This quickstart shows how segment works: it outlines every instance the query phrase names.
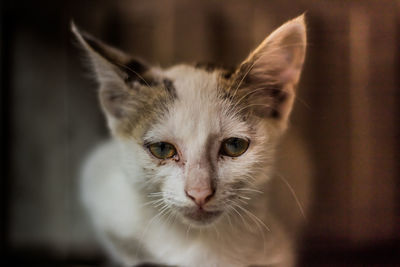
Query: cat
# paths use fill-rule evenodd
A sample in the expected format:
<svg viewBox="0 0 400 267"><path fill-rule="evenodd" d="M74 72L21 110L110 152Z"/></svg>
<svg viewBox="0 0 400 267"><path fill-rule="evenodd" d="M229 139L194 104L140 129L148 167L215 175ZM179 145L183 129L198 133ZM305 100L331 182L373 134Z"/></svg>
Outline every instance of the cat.
<svg viewBox="0 0 400 267"><path fill-rule="evenodd" d="M306 27L303 15L285 23L271 34L233 71L196 65L179 64L166 69L149 66L81 31L73 23L71 28L79 44L86 53L99 85L99 98L112 138L95 149L84 163L80 188L81 198L105 249L116 262L123 266L138 266L145 263L164 264L171 266L293 266L295 262L295 237L304 219L297 219L303 215L305 207L283 211L286 202L299 204L296 195L285 195L283 199L273 200L283 191L294 193L288 178L278 174L277 165L283 164L283 172L290 167L290 155L299 168L290 174L306 185L308 171L304 153L296 151L277 156L291 140L283 137L286 131L305 57L306 45Z"/></svg>

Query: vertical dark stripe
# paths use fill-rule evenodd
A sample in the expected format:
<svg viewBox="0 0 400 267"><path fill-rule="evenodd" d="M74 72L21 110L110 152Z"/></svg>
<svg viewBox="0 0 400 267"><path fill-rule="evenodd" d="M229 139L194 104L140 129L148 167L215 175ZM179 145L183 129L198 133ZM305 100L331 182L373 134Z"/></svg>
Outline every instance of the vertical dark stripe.
<svg viewBox="0 0 400 267"><path fill-rule="evenodd" d="M163 79L163 85L164 87L167 91L173 98L177 98L177 93L173 83L174 82L169 79L165 79L167 78Z"/></svg>
<svg viewBox="0 0 400 267"><path fill-rule="evenodd" d="M11 128L10 114L11 104L12 103L10 95L10 71L12 68L12 62L10 56L12 54L13 26L14 28L11 11L8 7L8 1L2 1L0 4L0 39L2 43L0 53L1 64L0 75L1 88L0 99L0 109L2 125L0 133L1 147L1 183L0 187L1 209L0 215L1 247L2 258L8 263L9 227L9 196L8 192L10 192L10 158Z"/></svg>
<svg viewBox="0 0 400 267"><path fill-rule="evenodd" d="M218 180L217 179L216 168L214 164L215 159L214 161L213 157L212 159L211 152L215 151L212 149L217 139L218 141L217 135L213 134L210 134L207 138L205 145L205 149L203 153L206 153L205 157L208 165L209 165L209 173L211 181L210 180L211 187L213 191L216 191L217 185Z"/></svg>

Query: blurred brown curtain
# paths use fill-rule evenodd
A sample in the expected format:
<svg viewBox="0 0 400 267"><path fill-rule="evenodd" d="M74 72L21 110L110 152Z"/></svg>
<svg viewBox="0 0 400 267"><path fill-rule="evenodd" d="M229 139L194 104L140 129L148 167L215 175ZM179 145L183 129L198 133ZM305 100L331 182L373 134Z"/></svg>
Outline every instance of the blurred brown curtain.
<svg viewBox="0 0 400 267"><path fill-rule="evenodd" d="M8 223L6 237L12 247L39 246L62 249L63 255L89 247L90 234L76 198L76 176L83 157L91 146L105 136L104 122L97 105L95 86L84 77L77 50L72 47L68 29L69 20L72 16L78 25L100 38L150 62L166 66L181 62L210 61L230 66L237 64L275 28L284 22L305 12L309 33L308 53L302 78L292 124L300 129L310 148L316 167L314 199L306 237L306 247L310 249L319 248L361 248L400 241L399 221L400 211L399 105L400 95L399 81L400 61L400 3L394 0L334 1L323 0L279 1L246 1L236 0L214 1L173 0L167 1L119 1L60 1L58 8L28 5L21 14L17 4L11 4L10 17L13 27L10 32L8 60L12 63L8 78L9 94L4 95L10 104L10 170L6 186ZM50 34L60 34L56 40L44 30L54 21ZM30 6L39 10L40 18L30 11ZM32 26L41 34L31 34Z"/></svg>

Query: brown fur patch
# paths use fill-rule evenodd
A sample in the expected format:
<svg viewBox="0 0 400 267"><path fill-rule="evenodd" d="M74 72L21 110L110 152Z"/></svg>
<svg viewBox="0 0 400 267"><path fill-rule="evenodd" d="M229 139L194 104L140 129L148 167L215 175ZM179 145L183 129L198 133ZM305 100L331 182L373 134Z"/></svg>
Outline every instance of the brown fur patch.
<svg viewBox="0 0 400 267"><path fill-rule="evenodd" d="M165 114L168 113L168 109L172 102L174 102L175 98L171 93L162 86L140 86L140 88L131 89L137 91L133 94L128 96L124 105L126 109L126 113L124 117L119 119L115 133L122 137L129 138L134 138L138 141L141 141L142 137L152 124L153 124Z"/></svg>

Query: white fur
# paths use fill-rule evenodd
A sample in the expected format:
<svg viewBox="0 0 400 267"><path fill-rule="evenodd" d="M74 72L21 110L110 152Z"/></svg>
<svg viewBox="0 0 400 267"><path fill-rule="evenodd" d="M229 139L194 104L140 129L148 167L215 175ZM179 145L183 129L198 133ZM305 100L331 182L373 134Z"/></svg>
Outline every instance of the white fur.
<svg viewBox="0 0 400 267"><path fill-rule="evenodd" d="M236 208L243 216L244 220L232 211L230 220L225 214L212 226L198 229L187 224L176 215L174 224L165 217L153 219L158 209L143 205L152 199L143 194L143 184L147 182L141 166L154 166L154 159L132 140L120 140L107 143L99 147L90 157L84 168L82 183L82 198L100 233L111 232L122 239L138 239L144 248L151 252L152 258L147 260L179 266L246 266L252 264L268 264L277 261L288 261L290 246L273 219L267 213L265 196L258 196L249 191L246 197L254 197L261 204L250 211L272 229L269 231L257 223L243 211ZM179 99L163 122L157 124L147 133L146 138L155 141L168 141L175 144L185 156L186 162L195 162L203 157L204 144L210 133L218 135L218 141L231 136L249 137L253 140L248 152L236 160L226 160L218 165L219 190L213 201L215 206L224 206L218 201L224 191L224 186L236 179L249 179L242 174L251 175L256 174L257 184L264 184L269 177L270 165L265 165L261 174L248 168L263 154L263 162L269 162L273 152L273 145L268 138L267 127L262 124L258 125L259 129L250 137L248 126L237 118L223 116L223 106L215 101L216 74L211 74L184 66L178 66L166 72L168 76L174 79ZM156 175L167 179L158 181L163 192L168 192L166 202L172 201L181 206L193 205L184 193L185 170L175 164L169 163L157 168ZM110 249L115 259L129 266L138 262L136 256L122 253L108 240L106 236L102 236L103 241ZM257 189L265 191L262 187ZM208 80L207 84L201 83Z"/></svg>
<svg viewBox="0 0 400 267"><path fill-rule="evenodd" d="M143 262L154 262L177 266L243 266L276 264L282 266L291 266L294 260L292 239L273 209L269 207L268 183L274 172L275 149L279 139L274 125L261 118L245 121L231 110L232 104L218 96L219 76L218 72L208 72L184 65L179 65L158 74L173 81L177 96L165 114L161 114L146 132L142 141L119 136L114 131L114 140L101 145L90 155L84 166L81 185L81 194L83 202L96 226L100 239L114 259L125 266L130 266ZM195 223L182 216L182 209L193 209L197 207L185 193L185 184L194 171L211 173L217 181L217 189L214 196L205 207L209 211L222 211L221 216L209 224ZM141 143L169 142L177 148L180 158L178 162L171 160L161 161L152 156ZM223 139L237 137L250 140L249 148L244 154L236 158L222 157L218 153ZM134 249L125 244L138 244Z"/></svg>

